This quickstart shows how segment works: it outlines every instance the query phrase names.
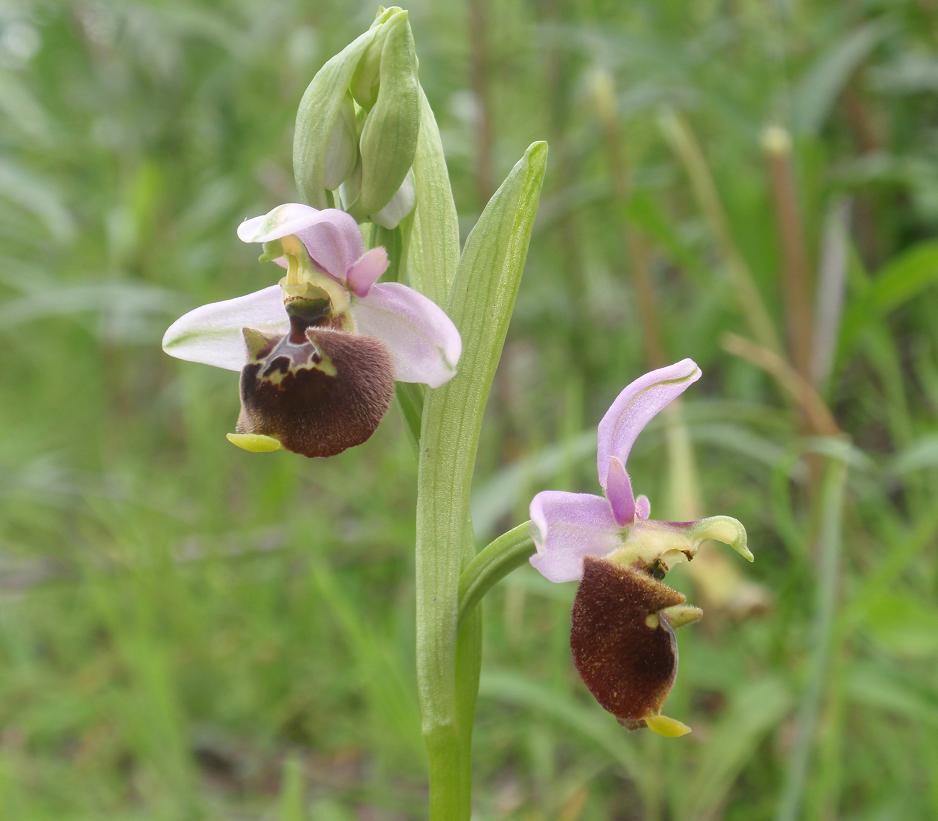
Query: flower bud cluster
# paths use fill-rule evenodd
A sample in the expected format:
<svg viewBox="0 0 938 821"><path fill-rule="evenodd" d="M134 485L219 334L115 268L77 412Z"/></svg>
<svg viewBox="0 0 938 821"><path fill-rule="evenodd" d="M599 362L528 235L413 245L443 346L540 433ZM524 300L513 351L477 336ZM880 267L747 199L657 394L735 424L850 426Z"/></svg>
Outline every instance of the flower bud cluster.
<svg viewBox="0 0 938 821"><path fill-rule="evenodd" d="M413 165L420 122L420 93L415 49L407 12L397 7L381 9L371 27L321 68L305 91L298 110L294 140L294 171L299 189L310 204L319 208L337 205L360 221L369 221L393 229L415 207Z"/></svg>

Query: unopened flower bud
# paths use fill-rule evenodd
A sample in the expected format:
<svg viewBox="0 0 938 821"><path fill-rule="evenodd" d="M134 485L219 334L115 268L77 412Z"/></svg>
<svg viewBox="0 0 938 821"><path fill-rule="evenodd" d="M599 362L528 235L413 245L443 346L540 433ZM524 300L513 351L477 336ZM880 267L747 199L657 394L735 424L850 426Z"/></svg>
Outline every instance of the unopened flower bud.
<svg viewBox="0 0 938 821"><path fill-rule="evenodd" d="M380 9L370 28L376 34L361 58L352 79L350 90L356 101L363 109L370 110L374 105L377 97L380 81L381 53L388 30L386 23L402 10L398 7L392 7L385 9Z"/></svg>
<svg viewBox="0 0 938 821"><path fill-rule="evenodd" d="M323 172L323 185L330 190L338 188L341 183L354 172L358 163L358 139L354 104L350 95L346 94L338 109L338 114L327 137Z"/></svg>
<svg viewBox="0 0 938 821"><path fill-rule="evenodd" d="M360 60L375 35L375 29L369 29L329 60L315 75L303 95L298 108L294 134L293 155L294 174L297 186L306 202L318 208L331 206L327 192L336 188L345 176L351 173L357 163L358 152L354 118L349 119L349 112L354 113L349 87ZM349 153L355 158L355 162L349 162Z"/></svg>
<svg viewBox="0 0 938 821"><path fill-rule="evenodd" d="M365 119L360 140L362 173L359 207L368 214L374 215L386 207L401 187L413 164L419 127L419 90L415 49L407 13L399 10L388 18L379 29L382 39L378 88L374 103Z"/></svg>

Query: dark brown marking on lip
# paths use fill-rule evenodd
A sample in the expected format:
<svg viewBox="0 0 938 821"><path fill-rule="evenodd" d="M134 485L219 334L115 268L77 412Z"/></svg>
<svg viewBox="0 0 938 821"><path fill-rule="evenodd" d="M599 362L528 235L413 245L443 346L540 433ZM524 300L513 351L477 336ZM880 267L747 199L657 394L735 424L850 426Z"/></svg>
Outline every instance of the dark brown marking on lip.
<svg viewBox="0 0 938 821"><path fill-rule="evenodd" d="M279 356L269 361L263 371L263 376L268 377L272 376L274 373L279 372L286 375L290 369L291 362L289 358L285 356Z"/></svg>

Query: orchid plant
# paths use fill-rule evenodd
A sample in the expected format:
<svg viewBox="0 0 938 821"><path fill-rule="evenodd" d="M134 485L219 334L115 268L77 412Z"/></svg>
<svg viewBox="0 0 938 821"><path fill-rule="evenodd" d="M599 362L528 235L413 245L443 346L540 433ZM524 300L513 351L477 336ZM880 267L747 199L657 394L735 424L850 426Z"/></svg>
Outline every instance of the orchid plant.
<svg viewBox="0 0 938 821"><path fill-rule="evenodd" d="M528 560L551 581L579 581L570 640L577 669L597 700L629 728L645 726L665 735L681 735L685 725L659 714L678 665L672 628L699 618L700 612L659 580L674 564L691 559L704 539L722 540L751 560L743 526L726 516L681 523L652 521L647 497L634 497L626 465L631 446L646 423L701 375L691 359L642 376L623 390L599 424L597 458L601 496L544 490L531 503L531 518L476 551L469 502L483 417L519 287L546 165L546 144L533 143L501 184L460 249L457 215L436 121L417 78L417 61L406 11L382 7L371 27L321 67L302 97L297 116L292 164L302 202L283 205L239 225L239 239L263 245L261 259L284 269L278 281L252 293L195 308L174 322L163 337L164 350L175 357L240 372L240 413L230 442L251 453L287 450L309 457L331 457L368 440L387 411L395 393L417 445L416 635L417 683L429 772L429 816L440 821L468 820L471 812L471 744L481 659L481 599L495 583ZM378 282L389 269L403 281Z"/></svg>

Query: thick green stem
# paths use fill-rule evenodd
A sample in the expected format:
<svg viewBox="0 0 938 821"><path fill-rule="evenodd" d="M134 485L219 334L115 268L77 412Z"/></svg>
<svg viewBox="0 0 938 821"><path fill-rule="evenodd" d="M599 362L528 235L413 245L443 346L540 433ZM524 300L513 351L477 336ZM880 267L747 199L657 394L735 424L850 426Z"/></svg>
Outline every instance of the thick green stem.
<svg viewBox="0 0 938 821"><path fill-rule="evenodd" d="M461 574L459 589L459 616L461 625L472 614L475 608L491 587L513 571L525 563L535 550L530 531L531 523L528 521L504 533L489 544L472 559Z"/></svg>
<svg viewBox="0 0 938 821"><path fill-rule="evenodd" d="M457 682L455 724L437 725L425 731L430 789L429 817L435 821L467 821L471 817L472 771L471 757L473 724L481 664L481 614L478 610L461 625L457 642L456 664Z"/></svg>

